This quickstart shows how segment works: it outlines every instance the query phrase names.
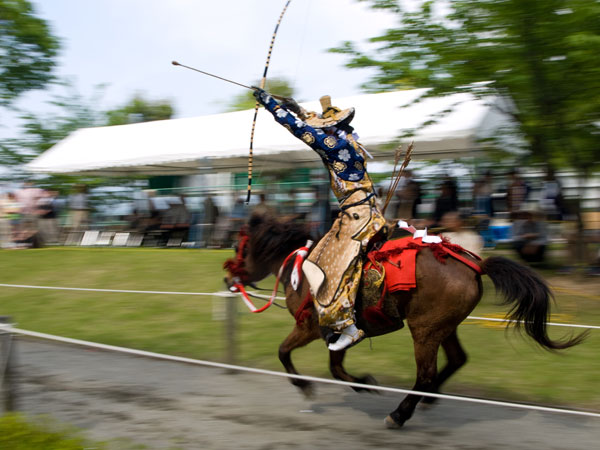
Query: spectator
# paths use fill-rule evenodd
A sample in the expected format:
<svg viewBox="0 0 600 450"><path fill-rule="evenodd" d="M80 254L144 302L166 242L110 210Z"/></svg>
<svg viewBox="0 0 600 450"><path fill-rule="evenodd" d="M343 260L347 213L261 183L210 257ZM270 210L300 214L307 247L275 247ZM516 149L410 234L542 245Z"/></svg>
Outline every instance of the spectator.
<svg viewBox="0 0 600 450"><path fill-rule="evenodd" d="M0 199L0 244L2 248L15 248L14 238L18 230L21 216L21 208L14 193L9 192Z"/></svg>
<svg viewBox="0 0 600 450"><path fill-rule="evenodd" d="M447 213L458 210L458 206L455 183L449 179L443 181L440 188L440 194L436 200L433 214L431 226L440 226L442 217Z"/></svg>
<svg viewBox="0 0 600 450"><path fill-rule="evenodd" d="M245 205L244 200L240 197L238 197L235 202L230 215L230 229L232 233L232 237L235 238L241 227L245 221L247 216L247 209Z"/></svg>
<svg viewBox="0 0 600 450"><path fill-rule="evenodd" d="M506 199L507 207L511 219L515 219L519 212L523 210L528 194L529 189L526 183L521 179L517 169L512 169L509 174L509 184L507 188L507 195Z"/></svg>
<svg viewBox="0 0 600 450"><path fill-rule="evenodd" d="M311 207L311 210L307 217L312 236L320 238L331 228L332 223L331 216L331 205L329 199L329 191L328 186L324 184L320 184L314 188L315 196L315 200Z"/></svg>
<svg viewBox="0 0 600 450"><path fill-rule="evenodd" d="M57 220L57 210L55 201L58 194L56 191L43 191L42 196L38 199L37 206L38 225L40 232L40 236L44 244L57 244L59 241L59 230Z"/></svg>
<svg viewBox="0 0 600 450"><path fill-rule="evenodd" d="M483 250L483 239L479 234L471 229L465 228L465 218L457 211L452 211L445 214L444 215L441 220L441 225L444 230L441 234L453 243L461 246L465 249L478 255Z"/></svg>
<svg viewBox="0 0 600 450"><path fill-rule="evenodd" d="M545 222L539 213L530 211L520 211L514 215L516 219L513 225L512 231L513 237L513 247L524 261L531 263L539 263L543 262L546 248L548 241L548 235Z"/></svg>
<svg viewBox="0 0 600 450"><path fill-rule="evenodd" d="M207 193L203 203L203 233L202 240L204 241L204 245L208 247L214 245L213 238L215 227L219 217L219 209L215 203L213 197L211 193Z"/></svg>
<svg viewBox="0 0 600 450"><path fill-rule="evenodd" d="M174 199L169 202L169 206L167 210L163 215L162 223L160 228L167 231L167 244L172 239L173 239L172 243L177 242L181 243L187 236L189 231L191 220L191 214L187 208L184 195L180 195L177 199Z"/></svg>
<svg viewBox="0 0 600 450"><path fill-rule="evenodd" d="M215 239L220 247L229 247L234 246L240 229L246 220L247 214L246 207L242 198L238 196L235 200L234 205L228 217L222 217L219 221L219 223L216 228Z"/></svg>
<svg viewBox="0 0 600 450"><path fill-rule="evenodd" d="M82 231L89 223L89 213L90 209L88 203L88 189L86 185L81 184L76 186L75 191L69 198L70 218L71 229L74 231Z"/></svg>
<svg viewBox="0 0 600 450"><path fill-rule="evenodd" d="M586 275L595 276L600 276L600 249L598 249L594 258L592 262L586 271Z"/></svg>
<svg viewBox="0 0 600 450"><path fill-rule="evenodd" d="M280 208L281 215L286 218L292 220L297 220L302 218L301 215L300 206L298 200L298 192L294 187L287 192L287 199L283 203Z"/></svg>
<svg viewBox="0 0 600 450"><path fill-rule="evenodd" d="M265 192L261 192L259 196L259 203L252 208L252 215L262 215L275 217L276 215L275 209L270 205L268 204Z"/></svg>
<svg viewBox="0 0 600 450"><path fill-rule="evenodd" d="M396 211L394 217L399 219L408 220L416 218L417 212L417 207L421 202L421 191L419 183L414 179L410 170L406 170L399 182L396 195L398 201Z"/></svg>
<svg viewBox="0 0 600 450"><path fill-rule="evenodd" d="M562 189L560 184L556 178L553 169L549 167L540 192L539 204L541 209L549 220L562 220L563 211L564 209L563 204Z"/></svg>
<svg viewBox="0 0 600 450"><path fill-rule="evenodd" d="M21 206L21 214L27 218L31 218L36 216L37 205L39 198L43 196L44 192L42 189L34 187L32 182L26 181L21 189L16 192L16 199Z"/></svg>
<svg viewBox="0 0 600 450"><path fill-rule="evenodd" d="M495 243L493 238L493 234L490 229L491 220L494 214L492 196L493 191L492 180L492 173L488 170L483 176L476 180L473 189L473 215L477 222L475 227L484 240L485 247L494 247Z"/></svg>
<svg viewBox="0 0 600 450"><path fill-rule="evenodd" d="M488 170L483 176L476 180L473 189L473 196L474 204L473 213L479 216L492 217L494 214L492 198L493 191L492 180L492 173Z"/></svg>

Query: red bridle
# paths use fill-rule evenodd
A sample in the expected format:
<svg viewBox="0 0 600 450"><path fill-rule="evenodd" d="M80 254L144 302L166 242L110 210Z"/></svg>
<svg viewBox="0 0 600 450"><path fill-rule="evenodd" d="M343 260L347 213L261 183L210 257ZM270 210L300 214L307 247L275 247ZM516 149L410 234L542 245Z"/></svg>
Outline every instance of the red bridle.
<svg viewBox="0 0 600 450"><path fill-rule="evenodd" d="M249 274L244 267L244 252L249 240L249 237L245 228L240 229L240 240L235 259L229 259L224 263L224 267L233 277L234 282L230 288L230 292L239 292L244 302L253 313L259 313L265 310L271 306L275 300L281 275L284 269L294 255L295 259L292 275L292 284L295 290L300 286L302 273L301 268L302 262L307 255L312 242L309 240L305 246L295 250L286 257L279 270L274 288L268 302L260 308L257 308L249 297L244 286L248 279Z"/></svg>
<svg viewBox="0 0 600 450"><path fill-rule="evenodd" d="M245 227L241 227L239 234L240 239L235 259L231 258L225 261L222 267L231 274L234 280L239 280L239 282L243 282L247 281L249 275L245 268L244 253L249 240L249 236Z"/></svg>

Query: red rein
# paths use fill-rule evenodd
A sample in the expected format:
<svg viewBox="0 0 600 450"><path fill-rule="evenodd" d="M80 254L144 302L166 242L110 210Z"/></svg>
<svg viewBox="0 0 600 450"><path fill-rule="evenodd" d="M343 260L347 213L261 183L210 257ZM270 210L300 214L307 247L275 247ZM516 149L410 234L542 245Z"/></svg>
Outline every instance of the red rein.
<svg viewBox="0 0 600 450"><path fill-rule="evenodd" d="M226 261L223 266L233 277L234 283L230 289L231 291L240 293L243 301L253 313L259 313L270 307L273 303L276 296L281 275L284 269L292 257L296 256L293 270L296 278L293 282L294 287L299 286L302 274L300 266L304 258L307 254L312 241L308 241L307 246L295 250L286 257L279 270L274 288L268 302L260 308L256 308L246 292L244 285L248 280L249 275L244 266L244 253L249 240L249 237L245 228L240 229L240 240L237 252L236 257Z"/></svg>

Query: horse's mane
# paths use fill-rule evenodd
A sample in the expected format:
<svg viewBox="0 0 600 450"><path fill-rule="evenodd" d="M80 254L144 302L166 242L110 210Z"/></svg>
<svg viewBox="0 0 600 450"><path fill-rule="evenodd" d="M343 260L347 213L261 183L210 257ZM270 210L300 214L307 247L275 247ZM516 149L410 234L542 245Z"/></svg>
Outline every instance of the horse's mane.
<svg viewBox="0 0 600 450"><path fill-rule="evenodd" d="M266 263L274 259L282 256L286 256L294 250L306 244L307 240L312 238L305 224L296 222L292 220L281 220L269 215L261 215L255 214L249 219L248 226L250 239L249 244L249 252L254 261L262 261Z"/></svg>

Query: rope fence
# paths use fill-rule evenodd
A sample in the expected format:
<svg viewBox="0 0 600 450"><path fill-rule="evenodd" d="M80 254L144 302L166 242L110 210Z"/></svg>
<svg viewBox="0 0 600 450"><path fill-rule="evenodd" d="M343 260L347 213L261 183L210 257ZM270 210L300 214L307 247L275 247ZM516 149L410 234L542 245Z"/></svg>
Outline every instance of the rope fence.
<svg viewBox="0 0 600 450"><path fill-rule="evenodd" d="M295 379L340 386L365 388L365 384L348 382L302 375L291 374L263 369L188 358L116 346L75 339L16 328L8 324L1 324L0 329L5 332L9 332L30 337L103 350L117 352L144 357L223 369L235 372L242 372ZM518 403L499 401L470 397L426 392L383 386L368 385L369 389L378 391L402 394L411 394L442 399L504 407L543 412L583 416L600 419L600 413L596 412L567 409Z"/></svg>
<svg viewBox="0 0 600 450"><path fill-rule="evenodd" d="M117 293L129 293L155 295L177 295L200 296L223 297L231 297L231 293L227 291L223 292L206 293L202 292L157 291L132 290L114 289L86 288L43 286L12 284L4 284L0 283L0 287L53 290L77 291L92 292ZM547 326L553 326L592 329L600 329L600 326L592 325L547 322ZM480 321L501 322L513 322L508 319L468 316L467 319ZM270 299L270 296L250 292L253 296L266 299ZM285 297L275 297L276 300L284 301Z"/></svg>

